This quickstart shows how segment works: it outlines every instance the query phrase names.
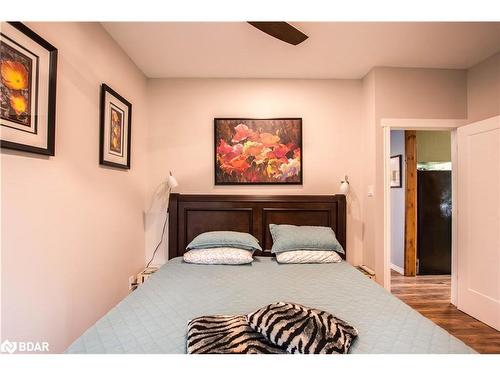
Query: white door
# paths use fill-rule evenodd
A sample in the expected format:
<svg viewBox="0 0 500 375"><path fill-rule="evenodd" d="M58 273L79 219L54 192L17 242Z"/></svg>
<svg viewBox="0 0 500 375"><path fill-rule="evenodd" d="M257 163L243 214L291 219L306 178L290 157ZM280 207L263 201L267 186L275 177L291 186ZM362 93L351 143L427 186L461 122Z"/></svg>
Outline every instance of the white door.
<svg viewBox="0 0 500 375"><path fill-rule="evenodd" d="M500 331L500 115L492 118L461 127L457 129L457 157L458 161L457 176L457 209L458 214L457 237L457 308Z"/></svg>

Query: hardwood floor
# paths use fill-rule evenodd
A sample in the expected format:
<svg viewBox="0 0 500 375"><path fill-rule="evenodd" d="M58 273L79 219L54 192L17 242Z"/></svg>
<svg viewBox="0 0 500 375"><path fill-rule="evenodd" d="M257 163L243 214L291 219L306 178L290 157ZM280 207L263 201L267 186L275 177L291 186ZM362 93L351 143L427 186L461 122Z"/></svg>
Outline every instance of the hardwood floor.
<svg viewBox="0 0 500 375"><path fill-rule="evenodd" d="M460 311L454 306L450 302L451 285L450 276L423 276L405 277L394 271L391 271L391 290L393 294L404 302L465 343L480 353L500 353L500 332L492 328L464 313Z"/></svg>

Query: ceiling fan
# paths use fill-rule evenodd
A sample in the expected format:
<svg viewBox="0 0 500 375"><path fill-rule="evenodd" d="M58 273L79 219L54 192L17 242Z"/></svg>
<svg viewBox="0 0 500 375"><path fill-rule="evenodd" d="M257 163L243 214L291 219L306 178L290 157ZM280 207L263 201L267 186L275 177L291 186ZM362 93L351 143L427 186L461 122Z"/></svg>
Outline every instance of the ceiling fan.
<svg viewBox="0 0 500 375"><path fill-rule="evenodd" d="M298 45L299 44L306 40L309 37L303 33L299 30L286 22L247 22L251 25L265 33L287 43L294 45Z"/></svg>

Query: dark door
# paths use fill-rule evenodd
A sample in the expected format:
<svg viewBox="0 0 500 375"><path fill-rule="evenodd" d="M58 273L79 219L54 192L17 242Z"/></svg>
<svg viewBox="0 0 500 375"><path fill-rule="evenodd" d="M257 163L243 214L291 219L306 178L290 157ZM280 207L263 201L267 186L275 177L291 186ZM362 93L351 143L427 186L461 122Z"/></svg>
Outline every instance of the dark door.
<svg viewBox="0 0 500 375"><path fill-rule="evenodd" d="M451 274L451 171L419 171L417 173L417 213L418 217L417 232L417 240L418 274L424 275L441 274Z"/></svg>

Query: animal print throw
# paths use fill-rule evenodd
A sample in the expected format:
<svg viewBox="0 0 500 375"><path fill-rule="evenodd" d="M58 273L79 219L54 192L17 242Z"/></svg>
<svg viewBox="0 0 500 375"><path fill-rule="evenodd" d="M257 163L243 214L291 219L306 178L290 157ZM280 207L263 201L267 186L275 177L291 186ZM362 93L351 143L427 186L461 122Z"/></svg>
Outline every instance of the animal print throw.
<svg viewBox="0 0 500 375"><path fill-rule="evenodd" d="M252 313L247 316L250 327L257 331L270 341L289 353L312 354L347 354L352 343L358 334L357 330L346 322L327 312L293 303L277 302L264 307Z"/></svg>
<svg viewBox="0 0 500 375"><path fill-rule="evenodd" d="M286 354L286 351L278 347L267 340L258 332L252 329L248 323L245 315L235 315L231 316L204 316L196 318L188 322L187 350L188 354Z"/></svg>

